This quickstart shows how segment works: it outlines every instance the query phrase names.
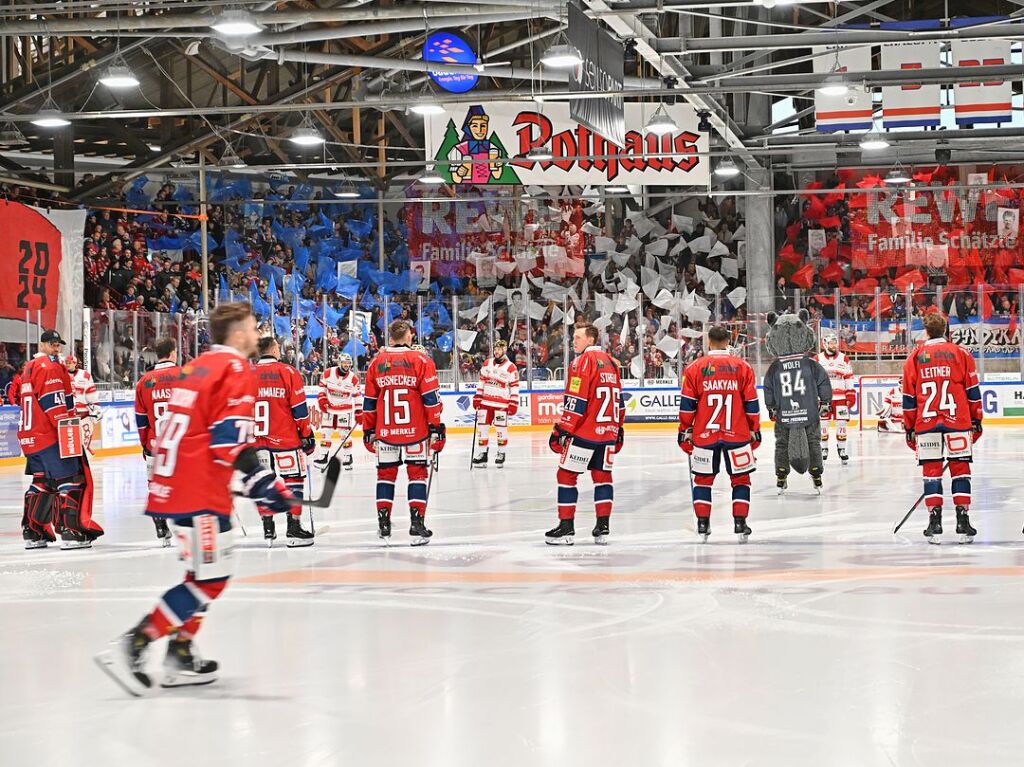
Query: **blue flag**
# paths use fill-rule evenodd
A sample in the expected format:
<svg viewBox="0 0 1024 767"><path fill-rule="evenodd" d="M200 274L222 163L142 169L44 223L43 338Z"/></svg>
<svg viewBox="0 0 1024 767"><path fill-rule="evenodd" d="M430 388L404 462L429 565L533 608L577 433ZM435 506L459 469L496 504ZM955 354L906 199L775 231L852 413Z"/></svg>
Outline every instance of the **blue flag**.
<svg viewBox="0 0 1024 767"><path fill-rule="evenodd" d="M226 302L231 301L229 297L230 293L226 279L222 272L219 277L218 302Z"/></svg>
<svg viewBox="0 0 1024 767"><path fill-rule="evenodd" d="M453 331L449 331L436 339L437 348L444 353L448 353L452 351L453 345Z"/></svg>
<svg viewBox="0 0 1024 767"><path fill-rule="evenodd" d="M361 286L358 280L342 273L336 280L336 285L335 290L337 294L351 300L355 298Z"/></svg>
<svg viewBox="0 0 1024 767"><path fill-rule="evenodd" d="M363 343L362 343L357 339L353 337L349 341L344 347L343 351L354 358L365 354L367 350Z"/></svg>
<svg viewBox="0 0 1024 767"><path fill-rule="evenodd" d="M324 336L324 327L321 321L315 315L310 318L307 328L307 338L312 341L316 341L320 339Z"/></svg>
<svg viewBox="0 0 1024 767"><path fill-rule="evenodd" d="M281 298L278 291L274 275L272 273L268 284L267 295L272 307L276 308L279 303L281 303Z"/></svg>
<svg viewBox="0 0 1024 767"><path fill-rule="evenodd" d="M308 337L303 341L302 352L304 356L308 358L312 351L312 345Z"/></svg>
<svg viewBox="0 0 1024 767"><path fill-rule="evenodd" d="M250 287L249 296L254 315L258 318L268 318L271 312L268 304L259 296L254 282L250 282Z"/></svg>
<svg viewBox="0 0 1024 767"><path fill-rule="evenodd" d="M291 335L291 326L289 317L280 315L274 315L274 326L276 335L280 337L287 337Z"/></svg>
<svg viewBox="0 0 1024 767"><path fill-rule="evenodd" d="M295 295L300 295L306 280L300 270L294 269L288 277L286 284L286 291Z"/></svg>

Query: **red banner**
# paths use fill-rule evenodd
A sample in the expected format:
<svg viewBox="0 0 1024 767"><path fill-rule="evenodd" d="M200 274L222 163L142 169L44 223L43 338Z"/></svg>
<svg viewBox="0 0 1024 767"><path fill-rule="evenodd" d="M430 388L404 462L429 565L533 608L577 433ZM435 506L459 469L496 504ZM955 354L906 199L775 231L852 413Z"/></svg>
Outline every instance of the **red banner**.
<svg viewBox="0 0 1024 767"><path fill-rule="evenodd" d="M22 204L4 201L0 205L0 286L0 318L24 320L27 309L34 322L37 310L41 310L43 327L52 328L56 323L57 307L62 255L60 231L41 214Z"/></svg>

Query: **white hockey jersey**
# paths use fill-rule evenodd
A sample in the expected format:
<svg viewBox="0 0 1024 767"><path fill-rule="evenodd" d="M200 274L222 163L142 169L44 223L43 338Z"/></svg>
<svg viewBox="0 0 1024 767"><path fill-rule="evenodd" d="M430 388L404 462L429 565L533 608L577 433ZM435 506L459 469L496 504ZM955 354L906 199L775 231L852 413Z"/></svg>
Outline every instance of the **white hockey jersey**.
<svg viewBox="0 0 1024 767"><path fill-rule="evenodd" d="M88 416L99 418L100 414L98 394L91 374L82 368L78 368L72 376L72 389L76 415L82 418Z"/></svg>
<svg viewBox="0 0 1024 767"><path fill-rule="evenodd" d="M362 403L362 392L358 376L351 369L347 374L342 372L338 366L326 368L319 382L318 407L322 413L340 413L353 412Z"/></svg>
<svg viewBox="0 0 1024 767"><path fill-rule="evenodd" d="M835 355L831 355L821 352L814 358L825 370L829 377L833 394L833 401L846 400L848 391L854 388L852 367L846 355L840 351Z"/></svg>
<svg viewBox="0 0 1024 767"><path fill-rule="evenodd" d="M481 369L476 393L480 400L481 407L497 410L507 410L512 402L518 403L519 391L519 375L517 367L507 356L502 363L498 363L492 358L487 359Z"/></svg>

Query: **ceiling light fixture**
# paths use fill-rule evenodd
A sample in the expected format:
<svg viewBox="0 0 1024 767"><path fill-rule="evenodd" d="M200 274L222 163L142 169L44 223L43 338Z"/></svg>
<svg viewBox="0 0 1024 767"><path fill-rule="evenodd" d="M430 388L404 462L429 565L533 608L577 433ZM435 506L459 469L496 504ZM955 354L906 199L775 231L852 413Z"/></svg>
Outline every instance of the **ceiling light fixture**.
<svg viewBox="0 0 1024 767"><path fill-rule="evenodd" d="M259 33L263 28L251 13L243 10L227 10L216 17L211 25L212 30L225 37L245 37Z"/></svg>
<svg viewBox="0 0 1024 767"><path fill-rule="evenodd" d="M348 185L335 189L332 193L334 197L342 199L351 199L360 197L360 192L353 186Z"/></svg>
<svg viewBox="0 0 1024 767"><path fill-rule="evenodd" d="M553 159L553 154L550 149L543 146L531 148L526 154L525 159L531 161L549 161Z"/></svg>
<svg viewBox="0 0 1024 767"><path fill-rule="evenodd" d="M244 162L233 148L229 142L218 163L219 167L236 168L244 168L247 166Z"/></svg>
<svg viewBox="0 0 1024 767"><path fill-rule="evenodd" d="M428 165L423 173L418 177L418 182L427 185L436 185L444 183L445 179L436 171L433 165Z"/></svg>
<svg viewBox="0 0 1024 767"><path fill-rule="evenodd" d="M100 84L115 90L127 89L139 86L140 82L123 57L119 53L112 64L107 68L99 79Z"/></svg>
<svg viewBox="0 0 1024 767"><path fill-rule="evenodd" d="M862 150L869 151L877 151L887 149L891 144L884 135L876 131L872 131L863 135L859 142L859 146Z"/></svg>
<svg viewBox="0 0 1024 767"><path fill-rule="evenodd" d="M316 146L324 144L326 140L313 125L308 113L303 119L296 131L288 139L296 145L305 147Z"/></svg>
<svg viewBox="0 0 1024 767"><path fill-rule="evenodd" d="M29 142L18 126L13 121L5 121L0 128L0 146L7 148L26 146Z"/></svg>
<svg viewBox="0 0 1024 767"><path fill-rule="evenodd" d="M718 163L714 170L714 175L724 178L732 178L737 176L741 173L740 169L732 159L727 158Z"/></svg>
<svg viewBox="0 0 1024 767"><path fill-rule="evenodd" d="M901 165L899 165L887 174L883 183L895 185L904 184L911 181L911 177Z"/></svg>
<svg viewBox="0 0 1024 767"><path fill-rule="evenodd" d="M678 130L678 126L672 117L668 114L664 104L661 104L645 125L645 131L660 136L672 133Z"/></svg>
<svg viewBox="0 0 1024 767"><path fill-rule="evenodd" d="M38 111L36 119L31 120L33 125L45 128L56 128L71 125L70 121L66 119L54 100L51 93L48 92L46 98Z"/></svg>
<svg viewBox="0 0 1024 767"><path fill-rule="evenodd" d="M570 69L579 66L583 61L578 50L569 43L563 32L560 34L555 43L548 48L540 59L542 65L555 69Z"/></svg>

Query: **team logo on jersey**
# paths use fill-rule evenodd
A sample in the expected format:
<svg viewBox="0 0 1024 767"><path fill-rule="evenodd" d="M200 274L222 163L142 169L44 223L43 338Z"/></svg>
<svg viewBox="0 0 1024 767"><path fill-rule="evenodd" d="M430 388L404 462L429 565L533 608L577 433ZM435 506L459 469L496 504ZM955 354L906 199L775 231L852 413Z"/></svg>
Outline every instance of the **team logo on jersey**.
<svg viewBox="0 0 1024 767"><path fill-rule="evenodd" d="M575 394L579 393L582 385L582 381L580 377L576 376L572 376L570 380L569 387L569 392Z"/></svg>
<svg viewBox="0 0 1024 767"><path fill-rule="evenodd" d="M926 351L922 351L918 356L918 361L923 364L928 364L931 360L931 355Z"/></svg>
<svg viewBox="0 0 1024 767"><path fill-rule="evenodd" d="M709 363L701 370L702 376L706 378L713 377L716 371L714 366Z"/></svg>

